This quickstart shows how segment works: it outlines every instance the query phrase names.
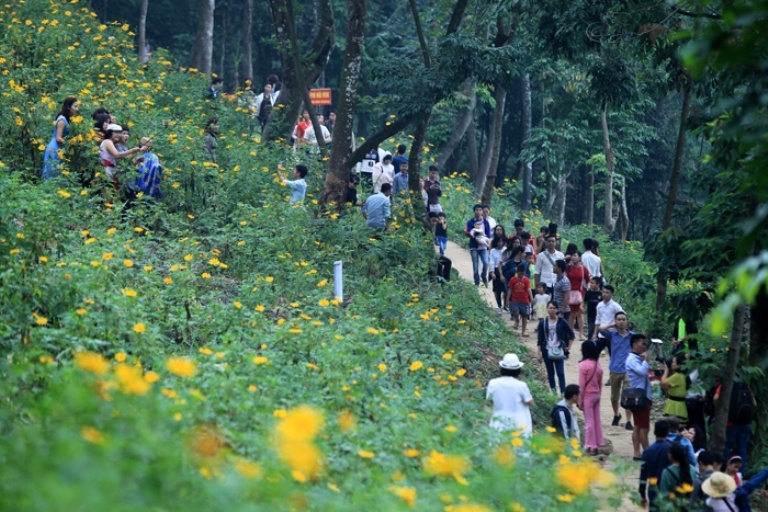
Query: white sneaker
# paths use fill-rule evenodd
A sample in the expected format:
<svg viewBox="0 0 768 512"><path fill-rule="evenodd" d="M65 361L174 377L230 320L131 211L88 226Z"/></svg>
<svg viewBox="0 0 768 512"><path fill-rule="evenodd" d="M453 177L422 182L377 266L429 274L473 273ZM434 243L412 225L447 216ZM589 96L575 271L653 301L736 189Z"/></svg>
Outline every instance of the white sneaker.
<svg viewBox="0 0 768 512"><path fill-rule="evenodd" d="M502 313L502 309L498 307L497 306L496 311L500 316Z"/></svg>

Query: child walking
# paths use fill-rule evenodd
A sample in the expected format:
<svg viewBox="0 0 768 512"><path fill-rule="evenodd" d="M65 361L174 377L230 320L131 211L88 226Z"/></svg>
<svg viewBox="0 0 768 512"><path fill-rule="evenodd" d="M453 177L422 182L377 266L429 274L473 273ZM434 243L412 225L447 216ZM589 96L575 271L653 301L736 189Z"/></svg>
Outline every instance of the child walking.
<svg viewBox="0 0 768 512"><path fill-rule="evenodd" d="M497 313L502 314L502 308L506 309L508 303L505 284L501 273L499 264L506 245L506 240L501 237L494 237L492 247L489 256L489 267L492 269L488 277L492 282L492 287L497 305Z"/></svg>
<svg viewBox="0 0 768 512"><path fill-rule="evenodd" d="M533 304L533 319L539 321L547 316L547 305L551 298L546 292L543 283L536 283L536 293Z"/></svg>
<svg viewBox="0 0 768 512"><path fill-rule="evenodd" d="M527 337L528 335L526 331L530 305L533 300L529 279L525 275L525 269L523 265L518 265L515 276L509 280L508 287L509 292L507 297L510 313L515 322L514 327L516 330L520 322L522 325L522 336Z"/></svg>

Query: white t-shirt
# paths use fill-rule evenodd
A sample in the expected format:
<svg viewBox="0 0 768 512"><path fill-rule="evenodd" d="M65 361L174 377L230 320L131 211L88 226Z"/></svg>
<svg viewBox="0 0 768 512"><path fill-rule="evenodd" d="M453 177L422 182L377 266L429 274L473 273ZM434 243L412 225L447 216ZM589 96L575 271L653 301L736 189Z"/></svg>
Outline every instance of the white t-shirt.
<svg viewBox="0 0 768 512"><path fill-rule="evenodd" d="M552 287L553 286L557 276L554 272L554 263L559 260L564 260L564 256L562 252L556 250L553 254L545 251L537 256L535 268L535 275L540 275L540 282L544 283L548 286Z"/></svg>
<svg viewBox="0 0 768 512"><path fill-rule="evenodd" d="M534 312L536 318L544 318L548 316L547 309L547 304L551 299L550 295L546 294L535 294L534 297L534 304L533 308Z"/></svg>
<svg viewBox="0 0 768 512"><path fill-rule="evenodd" d="M311 124L304 132L304 139L308 141L312 145L317 145L317 140L314 129ZM325 125L321 125L322 136L324 141L330 137L330 133L328 129Z"/></svg>
<svg viewBox="0 0 768 512"><path fill-rule="evenodd" d="M490 216L486 219L489 224L489 228L491 232L492 234L493 232L493 231L497 225L497 222Z"/></svg>
<svg viewBox="0 0 768 512"><path fill-rule="evenodd" d="M710 498L712 497L706 499L706 505L710 507L714 512L731 512L737 510L739 510L735 502L735 495L732 493L723 498ZM725 503L725 499L730 504L731 508Z"/></svg>
<svg viewBox="0 0 768 512"><path fill-rule="evenodd" d="M623 311L623 310L612 298L607 304L603 301L601 301L597 304L595 324L597 326L606 326L614 323L616 313Z"/></svg>
<svg viewBox="0 0 768 512"><path fill-rule="evenodd" d="M601 271L601 258L590 251L586 251L581 255L582 264L588 269L590 276L595 277L603 277Z"/></svg>
<svg viewBox="0 0 768 512"><path fill-rule="evenodd" d="M533 399L527 384L513 377L500 377L491 380L488 385L486 399L493 399L493 415L490 422L490 426L500 431L519 430L523 436L530 436L532 432L532 422L530 407L526 404Z"/></svg>
<svg viewBox="0 0 768 512"><path fill-rule="evenodd" d="M501 259L502 254L505 249L499 249L495 248L490 250L489 257L489 267L492 271L496 271L498 266Z"/></svg>

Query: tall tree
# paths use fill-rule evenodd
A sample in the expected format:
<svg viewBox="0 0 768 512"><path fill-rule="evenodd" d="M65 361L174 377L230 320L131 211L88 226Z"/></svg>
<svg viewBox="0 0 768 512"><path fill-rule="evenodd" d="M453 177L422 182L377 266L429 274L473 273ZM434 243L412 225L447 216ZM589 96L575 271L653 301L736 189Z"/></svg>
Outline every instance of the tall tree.
<svg viewBox="0 0 768 512"><path fill-rule="evenodd" d="M144 63L148 60L146 44L146 22L148 11L148 0L141 0L138 35L138 50L139 62Z"/></svg>
<svg viewBox="0 0 768 512"><path fill-rule="evenodd" d="M522 96L521 109L522 116L523 145L529 139L532 128L532 97L530 73L524 73L521 80L523 93ZM522 173L523 183L521 207L522 211L529 211L532 207L532 161L526 160L521 162L523 168Z"/></svg>
<svg viewBox="0 0 768 512"><path fill-rule="evenodd" d="M257 86L261 83L254 80L253 71L252 43L253 37L253 0L243 0L242 27L241 25L242 35L241 47L242 53L240 63L240 73L243 79L251 79L252 83Z"/></svg>
<svg viewBox="0 0 768 512"><path fill-rule="evenodd" d="M449 159L459 145L466 133L469 127L474 121L474 117L475 107L477 103L477 96L475 91L476 81L470 77L464 82L464 86L462 92L455 95L463 105L459 111L452 129L450 137L440 150L436 163L439 168L444 168Z"/></svg>
<svg viewBox="0 0 768 512"><path fill-rule="evenodd" d="M195 49L193 56L193 66L206 75L211 75L212 69L214 22L215 0L198 0L197 9L198 20Z"/></svg>

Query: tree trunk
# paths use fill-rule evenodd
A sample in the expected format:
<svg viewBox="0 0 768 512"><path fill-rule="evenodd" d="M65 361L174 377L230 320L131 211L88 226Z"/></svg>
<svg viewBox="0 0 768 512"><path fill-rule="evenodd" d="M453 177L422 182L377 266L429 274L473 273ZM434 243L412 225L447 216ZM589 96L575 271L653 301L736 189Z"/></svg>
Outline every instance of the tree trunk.
<svg viewBox="0 0 768 512"><path fill-rule="evenodd" d="M739 364L746 305L742 303L735 311L733 325L729 343L727 362L720 379L721 387L720 397L716 406L712 434L710 441L709 449L715 453L723 453L726 439L726 426L728 418L731 394L733 387L733 382Z"/></svg>
<svg viewBox="0 0 768 512"><path fill-rule="evenodd" d="M620 235L622 241L627 240L628 233L629 229L629 221L626 198L627 191L626 184L626 178L622 176L621 179L621 198L619 214L620 228Z"/></svg>
<svg viewBox="0 0 768 512"><path fill-rule="evenodd" d="M138 33L138 51L139 61L142 65L147 62L148 58L146 50L146 22L148 10L148 0L142 0L140 10L140 15Z"/></svg>
<svg viewBox="0 0 768 512"><path fill-rule="evenodd" d="M255 81L253 75L253 54L252 50L253 28L253 0L244 0L243 7L243 14L241 30L242 31L241 50L242 54L239 67L240 75L243 79L250 79L253 85L261 85L260 81ZM238 85L242 82L237 81Z"/></svg>
<svg viewBox="0 0 768 512"><path fill-rule="evenodd" d="M329 0L320 0L320 22L311 49L305 57L297 60L299 65L310 62L306 69L298 70L293 54L290 33L290 29L294 22L291 15L293 9L289 4L290 0L270 0L272 15L282 66L282 87L262 136L262 140L269 141L280 139L289 139L296 122L302 102L303 95L302 90L309 88L323 71L334 46L335 38L335 31L333 14ZM304 79L303 83L299 79L300 73Z"/></svg>
<svg viewBox="0 0 768 512"><path fill-rule="evenodd" d="M614 163L614 157L610 141L607 117L607 103L604 102L601 111L601 122L603 146L606 163L606 178L604 196L605 207L604 208L604 219L603 228L606 233L610 235L613 231L615 224L613 216L613 185Z"/></svg>
<svg viewBox="0 0 768 512"><path fill-rule="evenodd" d="M217 75L223 79L225 74L226 50L226 37L220 37L220 52L218 70ZM221 31L222 34L227 34L227 19L225 15L222 16Z"/></svg>
<svg viewBox="0 0 768 512"><path fill-rule="evenodd" d="M193 64L199 71L206 75L210 75L212 70L213 39L214 27L214 22L215 0L198 0L198 23L196 37L196 43L195 60Z"/></svg>
<svg viewBox="0 0 768 512"><path fill-rule="evenodd" d="M484 184L481 198L483 204L491 204L493 190L495 185L501 148L504 114L506 99L506 89L502 86L498 86L496 97L496 106L494 124L494 131L492 149L490 157L490 161Z"/></svg>
<svg viewBox="0 0 768 512"><path fill-rule="evenodd" d="M686 82L683 88L683 100L673 165L670 177L670 182L666 205L662 225L662 232L671 227L671 222L677 197L678 186L682 167L682 163L685 152L686 138L686 128L687 122L690 112L690 104L692 84L692 79L687 70L684 74ZM660 269L657 275L656 311L660 310L665 300L667 292L667 272Z"/></svg>
<svg viewBox="0 0 768 512"><path fill-rule="evenodd" d="M588 171L588 176L587 207L587 225L591 227L594 225L594 204L595 200L594 195L595 177L594 170L590 167Z"/></svg>
<svg viewBox="0 0 768 512"><path fill-rule="evenodd" d="M341 204L342 195L349 180L350 165L347 160L352 148L352 129L361 69L363 49L366 7L366 0L348 0L348 20L346 48L340 83L339 104L330 158L330 166L326 176L324 188L321 199L322 204Z"/></svg>
<svg viewBox="0 0 768 512"><path fill-rule="evenodd" d="M470 77L465 81L461 97L463 101L468 101L467 105L462 107L458 114L449 139L441 149L435 164L440 168L444 168L448 160L455 150L463 138L474 118L474 110L476 105L477 99L475 92L476 81Z"/></svg>
<svg viewBox="0 0 768 512"><path fill-rule="evenodd" d="M557 187L557 212L558 226L565 226L565 216L568 182L568 178L570 175L570 171L566 174L558 178Z"/></svg>
<svg viewBox="0 0 768 512"><path fill-rule="evenodd" d="M467 131L467 149L469 164L469 172L470 178L474 181L479 172L479 158L475 122L472 118ZM474 112L473 117L474 119Z"/></svg>
<svg viewBox="0 0 768 512"><path fill-rule="evenodd" d="M530 73L525 73L522 78L522 113L521 111L523 135L522 133L523 147L530 136L532 127L532 99ZM521 207L522 211L530 211L532 208L532 162L523 162L523 185Z"/></svg>
<svg viewBox="0 0 768 512"><path fill-rule="evenodd" d="M408 187L415 219L417 219L424 214L425 210L421 192L421 179L420 166L421 154L425 140L430 114L430 112L423 114L417 123L409 154Z"/></svg>

